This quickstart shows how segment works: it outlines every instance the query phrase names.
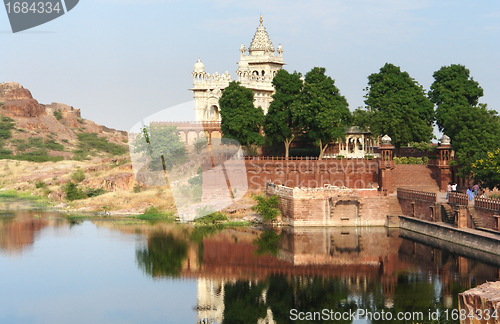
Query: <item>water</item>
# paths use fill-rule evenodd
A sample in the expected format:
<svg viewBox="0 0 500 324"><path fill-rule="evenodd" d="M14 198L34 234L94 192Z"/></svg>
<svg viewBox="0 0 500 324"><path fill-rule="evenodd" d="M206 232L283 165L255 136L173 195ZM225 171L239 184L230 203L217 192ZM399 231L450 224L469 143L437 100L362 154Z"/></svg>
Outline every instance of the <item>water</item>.
<svg viewBox="0 0 500 324"><path fill-rule="evenodd" d="M416 322L429 322L428 313L437 310L451 312L458 308L457 294L478 284L499 279L500 259L489 255L471 255L459 247L425 241L425 237L402 238L404 232L382 228L333 228L285 229L278 231L264 231L248 228L222 230L214 227L194 229L185 225L109 220L70 222L56 213L18 212L14 214L0 214L0 323L194 323L206 321L217 323L305 323L313 321L291 321L301 314L303 318L320 314L329 316L369 311L375 314L406 312L423 313L424 319ZM381 319L347 318L344 323L388 322Z"/></svg>

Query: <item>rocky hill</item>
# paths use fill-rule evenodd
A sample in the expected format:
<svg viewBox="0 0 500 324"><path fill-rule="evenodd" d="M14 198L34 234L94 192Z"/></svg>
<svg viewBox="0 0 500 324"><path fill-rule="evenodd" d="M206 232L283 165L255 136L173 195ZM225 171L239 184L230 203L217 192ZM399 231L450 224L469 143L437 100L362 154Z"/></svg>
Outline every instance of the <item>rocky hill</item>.
<svg viewBox="0 0 500 324"><path fill-rule="evenodd" d="M113 155L113 151L103 152L98 150L84 150L85 146L81 139L96 137L102 142L107 142L124 148L115 152L127 152L126 144L128 137L127 132L111 129L82 118L80 110L68 105L59 103L41 104L33 98L31 92L18 83L14 82L0 83L0 129L4 131L0 133L0 158L8 158L8 154L21 160L31 160L20 157L37 152L38 156L45 153L49 156L61 159L87 159L93 156L108 156ZM92 136L87 134L97 134Z"/></svg>

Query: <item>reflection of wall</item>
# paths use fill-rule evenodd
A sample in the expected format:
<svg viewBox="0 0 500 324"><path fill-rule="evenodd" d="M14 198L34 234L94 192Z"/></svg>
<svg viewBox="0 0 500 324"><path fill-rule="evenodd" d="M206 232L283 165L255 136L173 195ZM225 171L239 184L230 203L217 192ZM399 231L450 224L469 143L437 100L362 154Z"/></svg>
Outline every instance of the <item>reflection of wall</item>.
<svg viewBox="0 0 500 324"><path fill-rule="evenodd" d="M25 218L2 223L0 223L0 249L10 251L16 251L21 250L25 247L32 245L34 243L35 233L38 232L45 227L49 225L49 220L43 218L39 219Z"/></svg>
<svg viewBox="0 0 500 324"><path fill-rule="evenodd" d="M214 280L198 278L197 283L197 323L222 323L222 321L224 310L224 280Z"/></svg>

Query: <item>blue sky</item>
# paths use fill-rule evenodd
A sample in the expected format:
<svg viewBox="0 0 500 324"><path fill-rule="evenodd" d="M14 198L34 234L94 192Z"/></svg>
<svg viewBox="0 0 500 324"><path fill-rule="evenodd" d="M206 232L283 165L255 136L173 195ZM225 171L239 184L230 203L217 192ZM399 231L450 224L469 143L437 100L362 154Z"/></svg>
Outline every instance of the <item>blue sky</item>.
<svg viewBox="0 0 500 324"><path fill-rule="evenodd" d="M363 104L368 75L377 72L387 62L398 65L428 90L433 81L432 74L443 65L464 64L483 88L485 95L481 100L491 109L500 110L499 76L500 72L500 2L494 1L359 0L355 1L239 1L217 0L210 1L140 0L82 0L72 11L55 20L24 32L12 34L6 12L0 11L0 82L16 81L28 88L41 103L62 102L82 109L82 116L107 126L127 130L139 121L156 112L192 100L191 86L193 65L200 56L208 73L229 71L234 78L242 42L248 48L259 22L259 15L263 15L265 26L275 47L282 43L287 70L305 73L315 66L324 66L353 109ZM183 109L172 114L171 120L194 119L194 112L185 104Z"/></svg>

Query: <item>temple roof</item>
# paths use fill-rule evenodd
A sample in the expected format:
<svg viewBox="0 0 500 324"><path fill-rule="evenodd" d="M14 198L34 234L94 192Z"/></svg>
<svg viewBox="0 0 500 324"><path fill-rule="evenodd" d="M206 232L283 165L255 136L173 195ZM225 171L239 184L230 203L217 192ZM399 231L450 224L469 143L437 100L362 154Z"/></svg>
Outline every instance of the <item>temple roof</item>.
<svg viewBox="0 0 500 324"><path fill-rule="evenodd" d="M265 28L262 23L263 21L261 15L260 20L260 24L254 36L249 48L249 52L250 54L254 51L259 51L270 52L274 53L275 50L267 32Z"/></svg>

